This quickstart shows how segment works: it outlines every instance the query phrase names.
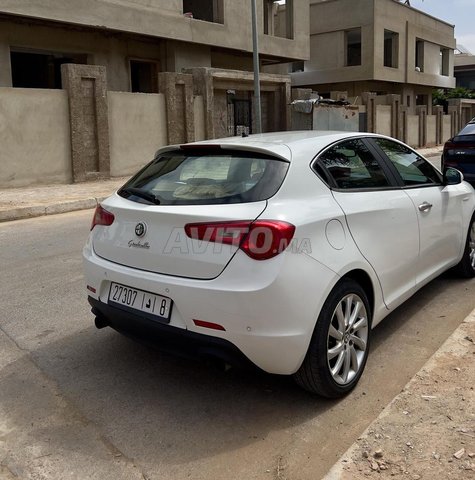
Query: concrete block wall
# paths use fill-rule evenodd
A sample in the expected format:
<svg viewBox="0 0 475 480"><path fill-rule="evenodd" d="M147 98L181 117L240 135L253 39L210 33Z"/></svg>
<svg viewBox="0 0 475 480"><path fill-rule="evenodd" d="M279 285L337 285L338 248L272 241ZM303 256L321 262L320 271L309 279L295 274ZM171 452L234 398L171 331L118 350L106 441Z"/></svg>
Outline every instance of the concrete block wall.
<svg viewBox="0 0 475 480"><path fill-rule="evenodd" d="M410 114L406 106L402 105L398 95L378 95L371 93L364 93L363 98L367 111L368 121L368 131L388 135L399 139L414 147L430 147L443 144L460 130L461 107L449 107L449 115L444 114L442 107L434 106L431 113L426 106L416 106L416 115Z"/></svg>
<svg viewBox="0 0 475 480"><path fill-rule="evenodd" d="M108 114L110 149L110 176L127 176L132 174L154 158L154 154L159 148L168 144L167 133L167 123L165 99L164 94L150 94L115 92L108 92Z"/></svg>
<svg viewBox="0 0 475 480"><path fill-rule="evenodd" d="M69 119L71 127L71 152L73 175L74 181L83 181L110 177L110 163L108 117L106 68L102 66L63 64L61 68L63 86L68 93L69 103Z"/></svg>
<svg viewBox="0 0 475 480"><path fill-rule="evenodd" d="M0 136L1 140L0 159L0 188L20 187L37 184L72 183L74 178L73 138L80 144L84 129L89 137L91 130L88 124L80 126L79 135L70 128L70 104L67 90L22 89L3 87L0 90ZM165 100L163 94L141 94L117 92L108 92L105 112L108 134L107 138L108 160L110 168L106 176L129 176L152 160L157 149L168 144L168 133ZM88 160L89 156L85 155L82 159Z"/></svg>
<svg viewBox="0 0 475 480"><path fill-rule="evenodd" d="M392 130L392 109L390 105L375 105L375 133L383 134L384 135L391 136Z"/></svg>
<svg viewBox="0 0 475 480"><path fill-rule="evenodd" d="M68 183L72 182L71 137L70 133L68 96L65 90L43 90L2 87L0 91L0 137L1 141L0 156L0 188L18 187L36 183Z"/></svg>
<svg viewBox="0 0 475 480"><path fill-rule="evenodd" d="M359 126L359 110L357 106L335 106L322 105L320 106L315 106L313 110L313 130L319 130L357 131Z"/></svg>
<svg viewBox="0 0 475 480"><path fill-rule="evenodd" d="M406 138L406 143L412 147L415 148L419 147L419 115L407 115L407 125L405 134Z"/></svg>
<svg viewBox="0 0 475 480"><path fill-rule="evenodd" d="M444 115L442 119L442 126L441 143L447 141L452 135L452 123L451 116L449 115Z"/></svg>
<svg viewBox="0 0 475 480"><path fill-rule="evenodd" d="M437 119L436 115L427 115L426 120L427 124L426 125L426 144L425 146L429 147L436 146L438 138L437 137Z"/></svg>
<svg viewBox="0 0 475 480"><path fill-rule="evenodd" d="M444 114L443 107L439 106L433 106L429 114L427 106L416 106L414 115L402 102L400 95L378 95L366 91L362 96L363 105L352 105L351 108L357 108L360 113L366 114L366 129L361 121L353 130L361 132L363 127L368 132L381 134L397 138L415 148L430 147L443 144L460 130L461 121L468 116L467 111L472 108L475 116L475 101L467 100L462 100L449 106L449 114ZM315 129L328 130L335 129L328 126L327 118L328 114L327 109L336 110L343 107L337 106L329 106L324 108L315 106L313 120L310 114L293 111L292 116L292 129ZM310 98L313 93L310 89L292 88L292 100L305 100ZM331 92L331 98L336 99L346 96L346 92ZM344 131L348 128L339 128Z"/></svg>

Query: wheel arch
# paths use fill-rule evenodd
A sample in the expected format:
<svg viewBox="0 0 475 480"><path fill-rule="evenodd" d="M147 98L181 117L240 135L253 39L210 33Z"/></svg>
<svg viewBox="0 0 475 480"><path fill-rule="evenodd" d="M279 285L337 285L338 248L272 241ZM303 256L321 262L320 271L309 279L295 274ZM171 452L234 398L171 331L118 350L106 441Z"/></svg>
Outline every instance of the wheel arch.
<svg viewBox="0 0 475 480"><path fill-rule="evenodd" d="M354 281L360 285L366 293L370 307L372 316L375 311L375 288L372 280L369 274L365 271L361 269L355 269L350 271L343 275L338 283L346 279L350 279Z"/></svg>
<svg viewBox="0 0 475 480"><path fill-rule="evenodd" d="M349 392L357 383L364 369L368 352L376 292L371 277L364 269L355 268L342 275L332 287L318 318L304 359L298 370L294 373L294 378L300 386L309 391L330 398L340 397ZM349 384L335 385L335 379L329 380L331 374L327 356L329 330L335 310L335 306L344 299L341 295L350 293L356 293L361 297L361 290L366 294L368 306L366 311L369 322L366 326L367 331L366 344L363 362L358 367L355 378ZM325 358L322 357L322 352L325 352Z"/></svg>

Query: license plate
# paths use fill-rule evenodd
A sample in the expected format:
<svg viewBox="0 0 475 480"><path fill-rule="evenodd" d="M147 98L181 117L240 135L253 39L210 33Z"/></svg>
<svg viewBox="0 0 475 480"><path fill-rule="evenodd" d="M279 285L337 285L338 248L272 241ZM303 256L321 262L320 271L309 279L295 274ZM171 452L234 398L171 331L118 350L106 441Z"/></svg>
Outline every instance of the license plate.
<svg viewBox="0 0 475 480"><path fill-rule="evenodd" d="M147 317L151 316L151 318L164 321L169 322L172 302L170 298L165 297L151 293L115 283L111 283L108 300L108 304L115 306L127 311L137 311L145 313Z"/></svg>

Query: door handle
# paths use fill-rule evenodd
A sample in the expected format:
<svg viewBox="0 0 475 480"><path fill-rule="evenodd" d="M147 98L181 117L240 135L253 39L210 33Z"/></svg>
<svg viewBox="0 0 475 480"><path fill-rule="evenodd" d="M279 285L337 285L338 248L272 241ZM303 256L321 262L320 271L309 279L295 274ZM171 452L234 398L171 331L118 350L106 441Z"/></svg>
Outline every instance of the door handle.
<svg viewBox="0 0 475 480"><path fill-rule="evenodd" d="M432 207L433 205L427 202L424 202L418 206L418 208L421 212L425 212L429 211Z"/></svg>

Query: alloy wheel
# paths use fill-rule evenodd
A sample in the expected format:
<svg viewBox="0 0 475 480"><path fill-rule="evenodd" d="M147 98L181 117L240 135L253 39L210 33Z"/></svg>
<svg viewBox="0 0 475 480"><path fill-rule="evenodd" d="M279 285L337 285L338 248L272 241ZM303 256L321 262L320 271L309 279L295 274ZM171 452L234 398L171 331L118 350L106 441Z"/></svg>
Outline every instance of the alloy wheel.
<svg viewBox="0 0 475 480"><path fill-rule="evenodd" d="M357 294L349 294L341 299L334 311L330 324L327 341L327 360L330 373L334 381L340 385L345 385L351 382L358 373L364 364L368 342L368 336L369 328L367 312L363 301ZM473 234L473 256L471 256L473 267L475 260L475 222L471 231L471 240Z"/></svg>
<svg viewBox="0 0 475 480"><path fill-rule="evenodd" d="M475 221L472 223L469 235L469 254L470 264L473 270L475 270Z"/></svg>

